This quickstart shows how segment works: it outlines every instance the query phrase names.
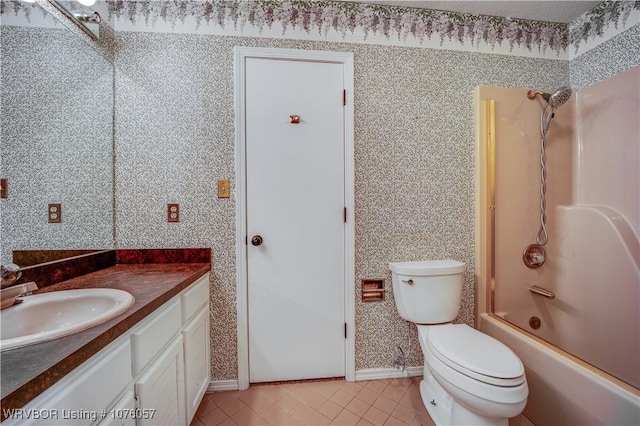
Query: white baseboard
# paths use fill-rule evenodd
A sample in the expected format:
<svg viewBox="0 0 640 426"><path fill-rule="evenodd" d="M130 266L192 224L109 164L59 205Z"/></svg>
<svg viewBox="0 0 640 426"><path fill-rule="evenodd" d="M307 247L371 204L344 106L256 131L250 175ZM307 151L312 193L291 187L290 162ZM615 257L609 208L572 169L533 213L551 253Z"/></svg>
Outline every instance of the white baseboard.
<svg viewBox="0 0 640 426"><path fill-rule="evenodd" d="M206 392L214 392L227 391L238 390L238 380L220 380L216 381L210 381L209 385Z"/></svg>
<svg viewBox="0 0 640 426"><path fill-rule="evenodd" d="M386 369L365 369L356 371L355 376L355 381L373 380L419 376L423 374L423 366L413 366L411 367L407 367L403 373L397 369L388 368ZM239 389L238 380L219 380L215 381L211 381L207 389L207 392L214 392L238 390Z"/></svg>
<svg viewBox="0 0 640 426"><path fill-rule="evenodd" d="M423 366L413 366L411 367L407 367L404 372L397 369L390 368L384 369L369 369L357 370L355 376L355 381L372 380L395 378L400 378L412 376L421 376L423 373Z"/></svg>

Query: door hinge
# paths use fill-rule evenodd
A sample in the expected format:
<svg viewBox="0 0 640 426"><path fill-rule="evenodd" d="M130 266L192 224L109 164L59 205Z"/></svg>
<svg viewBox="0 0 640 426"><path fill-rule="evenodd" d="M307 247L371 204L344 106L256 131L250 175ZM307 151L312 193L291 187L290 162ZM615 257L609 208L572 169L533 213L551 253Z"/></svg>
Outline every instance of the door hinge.
<svg viewBox="0 0 640 426"><path fill-rule="evenodd" d="M343 218L345 224L347 221L347 209L345 206L343 212Z"/></svg>
<svg viewBox="0 0 640 426"><path fill-rule="evenodd" d="M140 400L139 395L135 394L134 395L134 406L136 410L139 410L140 408Z"/></svg>
<svg viewBox="0 0 640 426"><path fill-rule="evenodd" d="M346 106L346 90L343 90L343 105Z"/></svg>
<svg viewBox="0 0 640 426"><path fill-rule="evenodd" d="M346 340L347 336L347 323L344 323L344 337Z"/></svg>

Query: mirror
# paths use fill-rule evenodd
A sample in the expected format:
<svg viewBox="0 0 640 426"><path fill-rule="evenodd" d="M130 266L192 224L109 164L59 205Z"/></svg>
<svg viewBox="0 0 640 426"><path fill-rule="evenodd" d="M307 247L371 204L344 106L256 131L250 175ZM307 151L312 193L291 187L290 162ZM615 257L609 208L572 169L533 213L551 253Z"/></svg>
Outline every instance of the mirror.
<svg viewBox="0 0 640 426"><path fill-rule="evenodd" d="M102 14L107 11L106 6L106 2L96 2L96 0L52 0L49 4L56 9L53 13L59 12L75 23L80 30L82 30L94 40L100 41L100 24L102 21ZM98 9L102 9L99 13Z"/></svg>
<svg viewBox="0 0 640 426"><path fill-rule="evenodd" d="M73 250L114 248L113 159L113 69L101 46L76 27L67 20L63 26L64 16L51 7L55 2L46 0L2 0L0 42L2 65L0 69L0 178L4 179L0 203L0 260L3 264L11 262L13 250Z"/></svg>

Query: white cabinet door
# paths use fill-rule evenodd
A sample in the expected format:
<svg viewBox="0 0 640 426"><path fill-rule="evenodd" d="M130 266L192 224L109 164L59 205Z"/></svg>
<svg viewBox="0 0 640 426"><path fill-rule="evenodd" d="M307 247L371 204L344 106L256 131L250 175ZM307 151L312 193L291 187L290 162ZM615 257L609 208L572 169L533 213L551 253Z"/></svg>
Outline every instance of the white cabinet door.
<svg viewBox="0 0 640 426"><path fill-rule="evenodd" d="M210 379L209 344L209 312L207 303L207 307L201 310L183 330L185 367L185 386L187 425L191 422L200 403L208 387Z"/></svg>
<svg viewBox="0 0 640 426"><path fill-rule="evenodd" d="M183 337L179 335L155 361L148 369L135 383L135 391L140 403L138 407L141 412L147 413L153 410L153 417L138 420L138 425L164 425L173 426L186 424L185 410L184 377Z"/></svg>
<svg viewBox="0 0 640 426"><path fill-rule="evenodd" d="M138 411L136 409L134 395L132 391L127 391L123 397L117 402L113 409L107 411L105 419L100 424L100 426L136 426L136 419Z"/></svg>

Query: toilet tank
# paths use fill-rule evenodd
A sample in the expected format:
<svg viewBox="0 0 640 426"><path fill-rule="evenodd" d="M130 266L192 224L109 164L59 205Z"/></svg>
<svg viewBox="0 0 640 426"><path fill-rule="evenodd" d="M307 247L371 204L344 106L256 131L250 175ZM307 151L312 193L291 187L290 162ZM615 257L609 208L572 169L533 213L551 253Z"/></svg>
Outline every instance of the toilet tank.
<svg viewBox="0 0 640 426"><path fill-rule="evenodd" d="M457 317L460 307L463 281L463 275L466 268L466 263L453 260L431 260L429 261L395 262L389 264L392 274L392 283L393 293L398 311L401 317L407 321L419 324L434 324L451 322Z"/></svg>

